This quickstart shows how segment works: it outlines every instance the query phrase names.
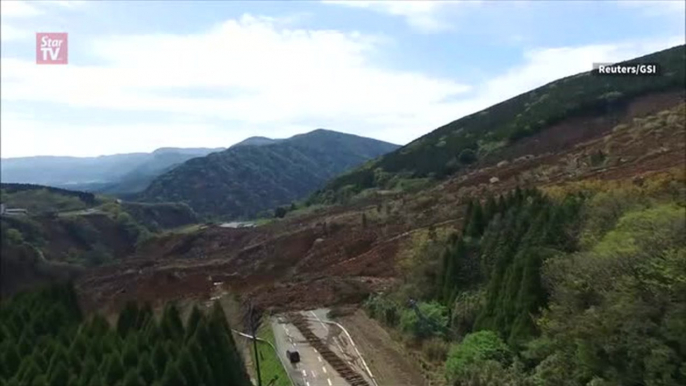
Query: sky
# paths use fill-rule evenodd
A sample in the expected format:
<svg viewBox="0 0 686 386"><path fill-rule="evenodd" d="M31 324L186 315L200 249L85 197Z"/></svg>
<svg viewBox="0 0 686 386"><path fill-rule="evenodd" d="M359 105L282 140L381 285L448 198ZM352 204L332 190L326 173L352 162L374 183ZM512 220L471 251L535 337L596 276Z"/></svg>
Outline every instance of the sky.
<svg viewBox="0 0 686 386"><path fill-rule="evenodd" d="M0 72L0 154L3 158L42 155L90 156L134 152L148 152L161 147L227 147L250 136L282 138L322 128L369 137L404 145L442 125L562 77L590 70L593 63L621 61L685 43L684 1L543 1L364 1L360 0L264 1L34 1L0 0L1 29ZM68 32L68 65L36 65L36 32Z"/></svg>

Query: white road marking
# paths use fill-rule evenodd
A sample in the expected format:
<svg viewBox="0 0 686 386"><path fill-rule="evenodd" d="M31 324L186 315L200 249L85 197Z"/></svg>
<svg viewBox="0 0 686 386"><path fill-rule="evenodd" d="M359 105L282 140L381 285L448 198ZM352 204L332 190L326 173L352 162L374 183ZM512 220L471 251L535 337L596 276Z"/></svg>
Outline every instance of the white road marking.
<svg viewBox="0 0 686 386"><path fill-rule="evenodd" d="M302 370L303 377L306 377L307 375L306 370Z"/></svg>
<svg viewBox="0 0 686 386"><path fill-rule="evenodd" d="M316 378L316 372L313 370L311 370L312 376L314 378Z"/></svg>
<svg viewBox="0 0 686 386"><path fill-rule="evenodd" d="M318 356L318 360L321 364L322 360L321 356Z"/></svg>
<svg viewBox="0 0 686 386"><path fill-rule="evenodd" d="M326 373L327 373L326 367L322 367L323 372Z"/></svg>
<svg viewBox="0 0 686 386"><path fill-rule="evenodd" d="M331 382L330 378L327 378L327 379L329 386L332 386L332 382Z"/></svg>
<svg viewBox="0 0 686 386"><path fill-rule="evenodd" d="M306 386L310 386L310 384L307 380L306 382Z"/></svg>
<svg viewBox="0 0 686 386"><path fill-rule="evenodd" d="M329 329L328 328L314 312L315 311L310 311L313 316L317 319L324 328L328 334Z"/></svg>

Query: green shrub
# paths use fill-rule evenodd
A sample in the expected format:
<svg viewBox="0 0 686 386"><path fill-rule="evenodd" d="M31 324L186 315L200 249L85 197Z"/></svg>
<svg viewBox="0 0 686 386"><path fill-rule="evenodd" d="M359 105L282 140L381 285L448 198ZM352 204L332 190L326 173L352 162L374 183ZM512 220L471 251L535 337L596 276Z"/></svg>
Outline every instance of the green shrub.
<svg viewBox="0 0 686 386"><path fill-rule="evenodd" d="M10 246L11 245L18 245L22 244L24 240L22 235L18 230L14 229L8 229L5 234L5 236Z"/></svg>
<svg viewBox="0 0 686 386"><path fill-rule="evenodd" d="M463 164L467 165L472 163L476 161L477 159L476 153L471 149L465 149L460 152L460 153L458 157L459 161Z"/></svg>
<svg viewBox="0 0 686 386"><path fill-rule="evenodd" d="M395 302L380 295L370 297L364 304L364 307L368 314L373 318L379 320L390 327L394 327L398 325L400 317L400 313L399 306Z"/></svg>
<svg viewBox="0 0 686 386"><path fill-rule="evenodd" d="M446 376L448 380L453 381L465 376L465 370L472 365L491 360L507 366L511 360L513 355L507 345L500 339L496 333L492 331L485 330L467 335L461 343L453 345L450 350L446 364Z"/></svg>
<svg viewBox="0 0 686 386"><path fill-rule="evenodd" d="M412 308L407 309L402 312L400 319L400 327L402 331L410 334L416 339L424 339L435 336L443 336L448 322L448 312L446 307L437 302L433 302L427 303L421 302L417 304L418 311Z"/></svg>

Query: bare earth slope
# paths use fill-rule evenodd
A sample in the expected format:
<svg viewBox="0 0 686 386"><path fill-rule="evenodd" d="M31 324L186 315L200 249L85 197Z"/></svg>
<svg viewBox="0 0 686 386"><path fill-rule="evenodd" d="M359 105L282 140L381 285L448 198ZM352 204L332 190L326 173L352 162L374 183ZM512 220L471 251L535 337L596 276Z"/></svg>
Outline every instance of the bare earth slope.
<svg viewBox="0 0 686 386"><path fill-rule="evenodd" d="M552 186L574 181L595 179L612 180L634 179L652 173L681 171L685 165L684 93L673 92L650 95L634 100L622 114L608 118L577 118L559 123L521 142L509 150L506 159L482 161L430 190L414 194L388 196L291 218L252 229L230 229L211 227L193 234L171 235L153 240L139 249L135 257L118 264L91 271L79 281L84 303L94 308L107 304L116 307L128 298L155 301L178 298L209 298L214 281L221 281L226 288L251 298L261 306L277 310L302 309L360 302L371 292L386 289L397 277L396 258L413 231L430 227L455 227L467 198L480 196L489 191L496 192L512 189L516 186Z"/></svg>

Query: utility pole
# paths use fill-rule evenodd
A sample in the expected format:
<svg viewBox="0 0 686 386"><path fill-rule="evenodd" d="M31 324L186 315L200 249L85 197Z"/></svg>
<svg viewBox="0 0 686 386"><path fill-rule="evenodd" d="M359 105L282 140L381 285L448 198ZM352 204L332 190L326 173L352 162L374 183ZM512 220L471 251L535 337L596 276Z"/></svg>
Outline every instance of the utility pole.
<svg viewBox="0 0 686 386"><path fill-rule="evenodd" d="M257 374L258 386L262 386L261 373L260 371L259 356L257 348L257 331L259 328L261 321L260 315L256 314L252 302L249 302L248 306L247 321L247 326L252 336L255 361L256 369Z"/></svg>

